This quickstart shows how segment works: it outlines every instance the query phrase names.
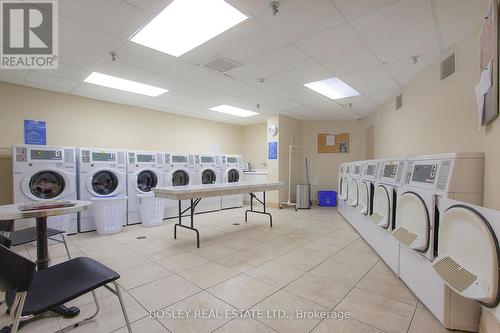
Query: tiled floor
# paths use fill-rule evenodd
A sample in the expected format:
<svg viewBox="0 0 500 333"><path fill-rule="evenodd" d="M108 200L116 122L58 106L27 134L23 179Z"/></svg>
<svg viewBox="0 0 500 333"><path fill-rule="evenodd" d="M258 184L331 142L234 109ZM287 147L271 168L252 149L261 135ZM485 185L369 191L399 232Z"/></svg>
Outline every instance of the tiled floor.
<svg viewBox="0 0 500 333"><path fill-rule="evenodd" d="M70 250L74 256L87 255L118 271L122 276L119 282L124 290L126 307L135 332L218 332L237 332L241 333L274 332L288 333L301 332L327 333L340 332L446 332L437 321L334 209L315 208L309 211L273 210L274 228L270 228L264 216L252 215L247 223L243 223L243 210L237 209L195 216L195 222L201 233L201 249L196 249L194 233L180 229L178 239L173 241L173 219L159 227L149 228L134 225L115 235L101 236L91 233L69 236ZM73 332L126 332L117 298L104 288L98 292L102 311L93 322L79 327ZM24 327L21 332L52 332L76 321L47 316ZM318 311L348 311L352 316L348 319L296 318L297 310ZM91 296L86 295L71 303L82 308L80 318L95 311ZM62 245L50 245L52 264L66 260ZM29 246L14 249L23 255L33 259L36 254L35 247ZM150 318L148 311L167 310L161 313L183 318ZM2 306L0 318L0 327L9 321ZM233 318L241 310L246 318ZM194 319L195 315L209 317L202 319ZM184 310L192 310L186 317Z"/></svg>

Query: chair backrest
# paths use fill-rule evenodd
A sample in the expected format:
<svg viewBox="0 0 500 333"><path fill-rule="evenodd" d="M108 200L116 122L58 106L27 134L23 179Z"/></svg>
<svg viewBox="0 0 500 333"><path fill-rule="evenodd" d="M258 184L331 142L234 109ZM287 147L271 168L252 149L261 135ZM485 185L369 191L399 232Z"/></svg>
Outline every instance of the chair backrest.
<svg viewBox="0 0 500 333"><path fill-rule="evenodd" d="M10 232L14 231L14 220L1 220L0 223L0 232Z"/></svg>
<svg viewBox="0 0 500 333"><path fill-rule="evenodd" d="M2 245L7 248L10 248L11 244L11 240L8 238L0 234L0 245Z"/></svg>
<svg viewBox="0 0 500 333"><path fill-rule="evenodd" d="M29 291L35 271L35 263L13 252L3 245L0 245L0 291L14 290L20 292Z"/></svg>

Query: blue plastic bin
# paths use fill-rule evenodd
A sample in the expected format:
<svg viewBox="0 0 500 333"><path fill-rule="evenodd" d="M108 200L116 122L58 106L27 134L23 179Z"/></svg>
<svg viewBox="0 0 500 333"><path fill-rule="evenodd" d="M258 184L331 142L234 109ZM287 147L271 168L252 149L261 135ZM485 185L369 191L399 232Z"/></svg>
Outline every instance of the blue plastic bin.
<svg viewBox="0 0 500 333"><path fill-rule="evenodd" d="M336 191L322 190L323 191L318 191L318 196L319 206L322 206L333 207L337 205L337 193Z"/></svg>

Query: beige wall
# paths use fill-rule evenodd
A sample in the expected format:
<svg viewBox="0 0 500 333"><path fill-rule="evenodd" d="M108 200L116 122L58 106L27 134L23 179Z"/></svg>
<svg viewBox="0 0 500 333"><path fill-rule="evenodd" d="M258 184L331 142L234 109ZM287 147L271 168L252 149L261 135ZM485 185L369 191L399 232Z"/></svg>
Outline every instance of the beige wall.
<svg viewBox="0 0 500 333"><path fill-rule="evenodd" d="M474 87L479 78L479 57L478 44L479 27L465 39L454 47L456 58L456 73L440 82L440 72L439 61L428 68L403 90L403 107L396 111L394 105L394 99L390 100L377 111L364 120L364 127L375 126L375 158L394 157L405 155L426 154L458 151L467 152L485 152L486 161L485 166L485 196L484 207L500 210L500 176L497 170L500 163L500 120L496 120L485 128L479 129L474 92Z"/></svg>
<svg viewBox="0 0 500 333"><path fill-rule="evenodd" d="M0 83L0 148L2 148L4 158L0 158L0 203L7 203L11 201L11 189L9 185L12 177L11 160L5 158L13 143L23 143L23 119L45 120L47 124L47 143L51 145L59 145L134 149L197 152L207 152L209 144L219 144L223 152L232 153L243 153L243 139L241 126L227 124L176 115L163 112L111 103L4 83Z"/></svg>
<svg viewBox="0 0 500 333"><path fill-rule="evenodd" d="M267 167L267 123L265 122L263 123L256 124L245 126L243 128L243 137L242 146L243 158L245 162L250 162L253 169L262 169Z"/></svg>
<svg viewBox="0 0 500 333"><path fill-rule="evenodd" d="M341 163L366 159L365 128L364 124L359 121L303 121L303 134L304 156L308 158L310 174L310 179L312 186L312 197L317 199L317 190L338 190L338 169ZM317 133L332 133L336 134L346 132L350 134L350 142L349 153L325 154L317 154Z"/></svg>
<svg viewBox="0 0 500 333"><path fill-rule="evenodd" d="M285 183L285 187L279 192L279 197L280 201L288 201L289 165L289 147L293 141L294 145L301 147L302 145L302 121L297 119L282 115L279 115L279 148L278 150L280 163L279 164L279 180ZM302 149L295 149L292 151L291 168L291 182L290 201L295 203L295 184L304 181L303 176L303 171L304 169Z"/></svg>

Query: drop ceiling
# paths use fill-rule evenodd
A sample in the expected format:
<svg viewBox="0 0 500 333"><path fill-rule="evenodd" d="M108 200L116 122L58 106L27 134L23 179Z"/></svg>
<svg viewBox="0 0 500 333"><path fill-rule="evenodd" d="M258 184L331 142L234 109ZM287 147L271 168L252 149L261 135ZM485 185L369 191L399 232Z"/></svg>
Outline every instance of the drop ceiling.
<svg viewBox="0 0 500 333"><path fill-rule="evenodd" d="M487 0L283 0L275 17L267 0L225 0L248 16L248 19L178 58L129 42L129 37L169 4L172 0L59 0L59 70L0 70L0 80L11 83L200 118L243 125L264 121L269 114L282 113L299 119L314 120L347 120L363 118L399 91L429 65L440 58L444 50L454 45L480 24L487 6ZM97 86L82 81L93 71L99 72L168 89L167 93L154 98ZM333 101L306 88L303 84L335 76L339 77L360 92L361 96ZM222 104L231 105L261 113L257 116L242 118L217 113L207 109ZM207 69L202 65L219 56L242 64L224 74ZM117 52L116 61L112 61L110 53ZM417 64L410 58L419 55Z"/></svg>

